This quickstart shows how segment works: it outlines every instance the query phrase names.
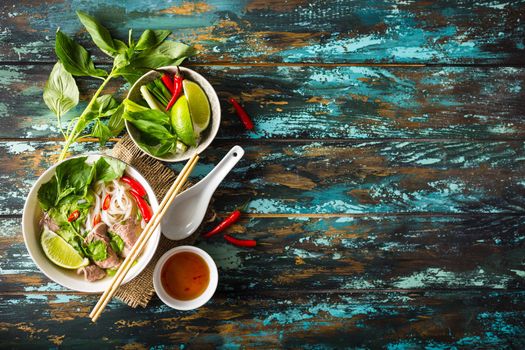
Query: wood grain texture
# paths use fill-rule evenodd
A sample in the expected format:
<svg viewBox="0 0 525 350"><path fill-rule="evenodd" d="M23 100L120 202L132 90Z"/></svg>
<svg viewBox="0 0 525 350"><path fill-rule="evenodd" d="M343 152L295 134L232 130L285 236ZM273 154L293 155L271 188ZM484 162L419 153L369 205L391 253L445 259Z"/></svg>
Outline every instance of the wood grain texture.
<svg viewBox="0 0 525 350"><path fill-rule="evenodd" d="M410 1L401 3L392 1L301 1L283 2L278 0L264 1L257 0L246 2L215 0L200 2L127 1L125 5L120 1L86 2L69 0L64 2L46 1L23 2L8 0L2 2L0 10L0 61L44 61L55 60L53 52L54 36L57 27L70 34L78 35L86 46L93 48L73 11L85 10L99 18L118 38L127 38L127 28L133 28L136 34L148 28L173 30L174 38L194 45L202 52L196 62L228 62L235 63L258 62L360 62L501 63L524 63L525 41L524 2L503 0L479 1Z"/></svg>
<svg viewBox="0 0 525 350"><path fill-rule="evenodd" d="M264 244L254 249L238 248L228 244L219 236L210 240L199 239L196 245L209 253L218 265L220 277L219 294L242 292L250 293L278 291L288 292L330 290L341 292L361 290L478 289L484 290L521 289L525 286L525 270L522 264L525 238L525 217L497 215L490 217L471 215L458 217L450 216L417 217L403 216L320 218L244 218L227 232L239 238L253 238ZM12 219L0 219L0 226L3 230L0 236L0 293L41 293L68 292L64 288L45 277L32 262L23 243L20 218Z"/></svg>
<svg viewBox="0 0 525 350"><path fill-rule="evenodd" d="M395 138L430 139L506 139L523 140L525 136L525 114L522 103L525 99L525 69L505 67L421 67L417 68L345 67L330 68L314 67L215 67L193 67L208 78L217 91L222 104L223 116L218 139L340 138L344 139ZM42 91L52 65L13 66L7 65L0 68L0 137L19 138L60 137L55 118L42 102ZM240 101L254 120L256 127L254 132L245 132L227 99L233 96ZM98 81L78 79L85 100L98 86ZM106 91L122 96L127 93L127 87L115 81ZM69 117L77 116L85 106L83 102Z"/></svg>
<svg viewBox="0 0 525 350"><path fill-rule="evenodd" d="M230 211L250 199L247 212L272 214L285 213L383 213L403 212L421 213L524 213L524 198L525 150L523 142L462 142L458 141L436 142L386 142L343 142L269 143L263 142L238 143L247 151L244 157L222 184L216 193L215 207L220 212ZM21 142L0 142L0 163L5 165L0 169L0 187L3 191L0 197L4 204L0 211L4 215L21 214L25 197L37 177L57 159L60 144L53 142L25 141ZM196 179L204 177L235 143L217 141L206 151L193 174ZM97 150L99 145L81 142L71 149L76 154ZM170 165L177 170L181 170L181 164Z"/></svg>
<svg viewBox="0 0 525 350"><path fill-rule="evenodd" d="M521 292L498 292L488 293L472 291L427 292L351 293L343 295L318 293L288 295L284 294L240 294L214 297L213 301L196 311L182 312L170 309L155 299L147 309L132 309L118 302L111 302L101 319L94 325L85 317L96 300L95 295L47 294L3 295L0 304L0 313L4 316L0 322L0 335L6 348L28 343L33 347L67 347L88 348L97 343L99 347L138 348L252 348L274 349L279 347L299 349L327 349L355 347L378 348L484 348L515 349L524 347L525 294Z"/></svg>

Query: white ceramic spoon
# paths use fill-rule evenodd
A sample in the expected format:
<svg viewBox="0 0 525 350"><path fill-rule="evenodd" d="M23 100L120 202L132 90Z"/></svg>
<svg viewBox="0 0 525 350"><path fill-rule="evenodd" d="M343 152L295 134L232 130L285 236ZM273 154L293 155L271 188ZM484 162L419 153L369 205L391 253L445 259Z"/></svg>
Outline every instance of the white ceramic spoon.
<svg viewBox="0 0 525 350"><path fill-rule="evenodd" d="M212 171L204 178L196 184L176 197L168 209L161 222L161 228L163 233L168 239L175 240L180 240L188 237L197 229L203 220L207 210L209 203L214 192L225 177L243 156L244 150L239 146L234 146Z"/></svg>

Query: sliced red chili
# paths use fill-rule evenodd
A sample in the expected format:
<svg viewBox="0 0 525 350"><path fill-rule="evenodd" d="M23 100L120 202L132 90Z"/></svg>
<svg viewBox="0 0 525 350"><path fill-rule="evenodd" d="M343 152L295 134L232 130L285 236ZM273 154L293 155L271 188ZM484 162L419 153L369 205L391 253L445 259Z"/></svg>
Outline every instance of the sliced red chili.
<svg viewBox="0 0 525 350"><path fill-rule="evenodd" d="M142 185L136 180L128 176L122 176L120 180L125 183L127 184L134 190L142 197L146 195L146 191Z"/></svg>
<svg viewBox="0 0 525 350"><path fill-rule="evenodd" d="M239 210L235 210L227 217L213 229L207 233L203 235L203 237L208 238L212 237L212 236L223 231L237 221L241 215L241 213Z"/></svg>
<svg viewBox="0 0 525 350"><path fill-rule="evenodd" d="M111 201L111 197L110 194L107 194L103 202L102 209L103 210L108 210L110 206Z"/></svg>
<svg viewBox="0 0 525 350"><path fill-rule="evenodd" d="M248 240L238 239L227 234L224 234L224 239L230 243L236 246L243 247L255 247L257 244L258 243L254 240Z"/></svg>
<svg viewBox="0 0 525 350"><path fill-rule="evenodd" d="M171 100L168 103L166 107L166 111L168 111L175 103L181 94L182 92L183 87L182 85L183 77L179 75L175 75L173 79L173 92Z"/></svg>
<svg viewBox="0 0 525 350"><path fill-rule="evenodd" d="M141 214L145 222L149 222L152 216L152 211L149 205L145 199L136 191L132 188L130 191L131 194L134 198L137 203L138 206Z"/></svg>
<svg viewBox="0 0 525 350"><path fill-rule="evenodd" d="M174 90L174 87L173 82L170 77L166 74L163 74L161 78L162 81L168 90L173 94Z"/></svg>
<svg viewBox="0 0 525 350"><path fill-rule="evenodd" d="M80 214L79 210L76 210L72 212L69 216L67 220L69 221L67 222L72 222L78 219L80 215Z"/></svg>
<svg viewBox="0 0 525 350"><path fill-rule="evenodd" d="M100 214L98 214L94 216L93 221L93 227L97 225L97 224L101 222L101 218Z"/></svg>
<svg viewBox="0 0 525 350"><path fill-rule="evenodd" d="M244 109L234 98L230 98L229 100L235 109L237 113L237 114L247 130L253 130L254 126L254 125L251 119L247 113Z"/></svg>

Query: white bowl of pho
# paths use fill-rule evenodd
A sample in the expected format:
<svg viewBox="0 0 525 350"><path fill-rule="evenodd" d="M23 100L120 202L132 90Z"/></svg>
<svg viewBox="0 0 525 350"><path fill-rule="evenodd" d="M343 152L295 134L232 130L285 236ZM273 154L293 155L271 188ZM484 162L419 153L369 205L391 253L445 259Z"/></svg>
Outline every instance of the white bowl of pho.
<svg viewBox="0 0 525 350"><path fill-rule="evenodd" d="M150 185L136 169L115 158L104 155L86 155L67 159L53 166L41 175L31 189L25 203L22 222L23 233L25 244L31 257L40 270L53 281L72 290L95 293L104 291L109 284L111 277L130 250L154 212L158 209L157 199ZM155 253L160 237L159 226L144 250L126 276L124 283L128 282L138 275L147 265Z"/></svg>

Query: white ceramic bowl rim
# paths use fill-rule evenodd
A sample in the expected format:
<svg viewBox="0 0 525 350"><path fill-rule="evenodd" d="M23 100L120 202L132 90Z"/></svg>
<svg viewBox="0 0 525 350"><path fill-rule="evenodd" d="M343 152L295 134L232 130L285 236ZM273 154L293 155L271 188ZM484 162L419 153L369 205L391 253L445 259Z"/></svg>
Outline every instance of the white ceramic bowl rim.
<svg viewBox="0 0 525 350"><path fill-rule="evenodd" d="M187 160L192 156L194 152L201 153L212 143L219 129L221 118L221 109L219 100L216 91L206 78L192 69L180 66L165 66L148 72L139 78L133 85L129 91L127 97L133 99L138 93L139 88L143 85L145 80L147 80L152 76L162 71L168 71L176 74L177 68L184 74L188 75L189 79L197 83L205 92L209 101L211 112L211 117L210 124L207 129L203 132L204 138L196 147L189 147L187 151L181 154L168 155L161 157L155 156L144 149L137 143L136 137L137 130L126 120L125 122L126 130L137 147L150 156L159 160L169 162L177 162Z"/></svg>
<svg viewBox="0 0 525 350"><path fill-rule="evenodd" d="M218 273L216 265L214 261L208 253L198 247L190 246L178 246L168 251L157 261L153 275L154 288L160 299L167 305L178 310L190 310L195 309L203 305L211 299L216 290L218 283ZM162 285L160 276L162 268L168 259L172 256L182 252L191 252L196 254L203 258L209 267L210 274L210 278L208 286L204 292L197 298L190 300L179 300L172 297L167 293Z"/></svg>
<svg viewBox="0 0 525 350"><path fill-rule="evenodd" d="M54 174L57 166L67 160L82 157L88 157L88 161L94 161L101 157L120 159L105 154L97 153L89 153L71 157L50 167L39 177L30 190L24 206L22 220L22 227L24 242L30 256L42 273L55 282L69 289L82 292L95 293L103 292L109 284L110 280L108 277L101 280L93 282L87 282L82 275L77 275L75 270L67 270L53 264L45 255L40 246L40 229L38 223L42 211L39 206L37 198L37 194L40 187L43 183L49 181ZM137 276L147 265L153 256L159 243L161 230L159 225L154 234L150 239L145 249L139 259L136 265L131 268L123 282L127 283ZM158 201L150 185L140 172L130 165L125 162L127 166L125 172L140 182L146 190L151 207L154 212L158 209Z"/></svg>

